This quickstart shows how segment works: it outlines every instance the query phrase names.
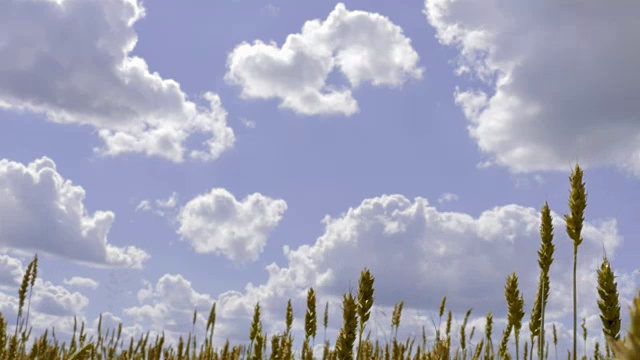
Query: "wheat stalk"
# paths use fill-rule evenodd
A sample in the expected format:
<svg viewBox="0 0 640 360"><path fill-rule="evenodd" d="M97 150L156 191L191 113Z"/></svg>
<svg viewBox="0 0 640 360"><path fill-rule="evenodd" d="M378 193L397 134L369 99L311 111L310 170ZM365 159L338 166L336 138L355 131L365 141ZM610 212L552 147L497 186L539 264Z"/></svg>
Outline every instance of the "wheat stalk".
<svg viewBox="0 0 640 360"><path fill-rule="evenodd" d="M625 340L617 340L611 337L607 337L606 339L612 349L616 359L623 360L640 359L640 290L634 299L633 304L634 305L629 307L630 317L630 329Z"/></svg>
<svg viewBox="0 0 640 360"><path fill-rule="evenodd" d="M599 296L598 305L605 338L612 338L618 341L621 323L620 314L620 307L618 299L617 283L615 281L615 277L608 260L603 253L603 261L600 268L597 272L598 287L597 288ZM607 356L609 358L609 347L607 342L606 344Z"/></svg>
<svg viewBox="0 0 640 360"><path fill-rule="evenodd" d="M539 350L538 349L539 359L542 359L545 338L544 333L544 315L549 293L550 284L549 277L549 273L550 267L553 262L553 256L555 248L553 241L553 227L550 209L546 201L541 211L541 223L540 227L541 247L538 253L538 264L541 270L539 285L539 291L536 297L534 309L535 316L532 318L533 326L530 322L530 329L532 333L532 346L533 344L533 336L538 336Z"/></svg>
<svg viewBox="0 0 640 360"><path fill-rule="evenodd" d="M370 311L372 307L374 299L374 291L373 286L374 282L374 278L369 269L365 268L361 273L359 281L359 287L357 295L357 312L360 326L358 336L358 347L356 359L360 360L360 351L362 336L366 323L370 316Z"/></svg>
<svg viewBox="0 0 640 360"><path fill-rule="evenodd" d="M489 360L491 355L491 358L493 358L493 346L491 337L492 333L492 324L493 316L491 312L489 312L486 318L485 338L487 342L487 344L485 348L485 353L484 360Z"/></svg>
<svg viewBox="0 0 640 360"><path fill-rule="evenodd" d="M254 342L259 334L261 333L260 312L260 306L257 302L254 311L253 320L250 329L250 333L249 337L251 342L247 351L248 352L247 359L251 359L251 352Z"/></svg>
<svg viewBox="0 0 640 360"><path fill-rule="evenodd" d="M523 299L518 289L518 279L517 274L513 273L507 277L507 282L505 286L505 296L508 306L508 322L513 326L516 346L516 359L519 359L519 333L521 328L524 311L523 309L524 305Z"/></svg>
<svg viewBox="0 0 640 360"><path fill-rule="evenodd" d="M460 331L462 354L463 358L467 359L466 358L466 345L465 330L469 316L470 316L472 309L468 309L466 313L464 318L463 323L461 326Z"/></svg>
<svg viewBox="0 0 640 360"><path fill-rule="evenodd" d="M584 213L587 203L587 193L585 190L585 185L582 181L583 172L577 163L575 169L571 174L570 179L571 188L570 192L569 203L570 215L564 215L566 223L566 230L569 238L573 240L573 321L573 360L576 360L577 352L577 291L576 287L577 281L577 254L578 248L583 240L581 234L584 218Z"/></svg>
<svg viewBox="0 0 640 360"><path fill-rule="evenodd" d="M293 312L291 300L292 299L288 299L287 307L286 312L286 334L289 335L291 330L293 319Z"/></svg>
<svg viewBox="0 0 640 360"><path fill-rule="evenodd" d="M557 360L557 342L558 344L557 332L555 322L553 325L553 339L555 351L555 356L556 360Z"/></svg>
<svg viewBox="0 0 640 360"><path fill-rule="evenodd" d="M343 326L340 331L336 345L337 358L340 360L353 360L353 347L356 338L357 320L357 304L351 292L347 295L343 295Z"/></svg>
<svg viewBox="0 0 640 360"><path fill-rule="evenodd" d="M315 339L317 329L316 314L316 299L314 290L311 287L308 292L307 299L307 310L305 316L305 340L303 348L303 359L308 351L310 357L313 353L308 349L309 343L309 338L312 337Z"/></svg>

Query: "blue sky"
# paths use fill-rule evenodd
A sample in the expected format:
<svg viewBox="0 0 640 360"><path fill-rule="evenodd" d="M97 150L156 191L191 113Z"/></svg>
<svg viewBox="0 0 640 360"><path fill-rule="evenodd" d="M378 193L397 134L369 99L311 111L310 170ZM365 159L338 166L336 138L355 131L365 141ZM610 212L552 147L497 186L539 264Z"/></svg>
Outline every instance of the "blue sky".
<svg viewBox="0 0 640 360"><path fill-rule="evenodd" d="M385 316L400 299L406 302L400 335L420 334L422 324L433 340L432 317L446 294L457 330L467 308L474 308L469 324L480 334L488 311L494 312L496 340L505 324L504 281L512 271L518 273L528 322L538 275L539 211L546 200L553 212L556 250L547 320L561 329L560 354L571 344L571 245L561 216L568 212L569 174L577 159L584 170L588 196L584 242L579 251L579 318L587 318L590 349L601 330L594 285L604 246L616 274L621 297L624 332L628 326L628 305L640 285L637 261L639 229L635 217L640 207L633 199L640 175L639 72L640 50L633 44L640 29L630 2L614 6L588 2L564 7L553 2L505 4L439 0L376 4L360 2L228 1L141 2L134 0L97 0L29 1L9 0L0 4L0 222L2 313L11 320L17 312L17 286L35 251L41 256L31 316L35 333L55 324L57 333L71 332L74 314L94 326L100 311L113 326L123 320L127 336L165 329L171 341L191 330L192 309L197 308L201 333L212 302L218 302L217 341L245 342L254 305L259 300L263 308L263 328L270 334L283 330L286 299L293 298L297 339L301 338L306 290L312 285L318 293L318 312L331 302L329 337L333 340L340 325L339 300L366 265L376 277L376 307L371 328L382 338L391 321Z"/></svg>

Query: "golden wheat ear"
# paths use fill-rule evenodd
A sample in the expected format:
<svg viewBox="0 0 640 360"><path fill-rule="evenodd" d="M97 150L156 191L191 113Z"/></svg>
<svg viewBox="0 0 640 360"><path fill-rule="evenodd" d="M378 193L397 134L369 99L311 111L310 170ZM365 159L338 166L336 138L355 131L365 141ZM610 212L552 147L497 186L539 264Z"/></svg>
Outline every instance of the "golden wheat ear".
<svg viewBox="0 0 640 360"><path fill-rule="evenodd" d="M629 307L631 327L625 340L616 340L610 337L607 337L607 341L613 352L616 360L632 360L640 359L640 290L634 299L633 307Z"/></svg>

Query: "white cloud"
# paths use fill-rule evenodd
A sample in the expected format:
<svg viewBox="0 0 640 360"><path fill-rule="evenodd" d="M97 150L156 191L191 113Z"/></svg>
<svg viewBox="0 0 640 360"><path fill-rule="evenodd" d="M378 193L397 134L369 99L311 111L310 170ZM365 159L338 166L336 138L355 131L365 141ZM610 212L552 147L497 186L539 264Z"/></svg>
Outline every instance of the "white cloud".
<svg viewBox="0 0 640 360"><path fill-rule="evenodd" d="M192 289L191 282L180 275L165 274L157 281L155 288L146 281L138 296L140 303L152 300L154 305L146 304L125 308L124 313L132 318L141 329L150 330L156 333L164 331L168 334L169 343L174 343L179 336L191 331L194 309L198 309L196 332L200 334L204 332L207 319L213 301L209 295L201 294ZM215 337L219 338L219 328L216 324Z"/></svg>
<svg viewBox="0 0 640 360"><path fill-rule="evenodd" d="M152 207L149 201L150 200L142 200L137 206L135 210L136 211L152 211Z"/></svg>
<svg viewBox="0 0 640 360"><path fill-rule="evenodd" d="M455 90L455 99L470 121L469 132L490 159L485 163L505 166L515 173L549 170L565 171L574 163L577 155L583 167L615 165L640 177L640 103L636 97L640 90L640 72L636 71L640 58L640 48L636 46L640 23L635 15L640 11L640 2L630 2L624 6L611 6L607 3L583 2L573 4L569 11L563 3L553 1L500 3L493 1L480 3L474 0L425 0L425 12L428 22L435 28L438 41L459 50L458 73L479 78L492 88L493 95L478 89Z"/></svg>
<svg viewBox="0 0 640 360"><path fill-rule="evenodd" d="M65 288L48 282L41 281L37 287L34 287L32 301L33 306L39 313L51 315L59 317L72 317L83 312L85 307L89 304L89 299L80 293L76 292L70 292Z"/></svg>
<svg viewBox="0 0 640 360"><path fill-rule="evenodd" d="M90 278L82 277L75 276L69 279L64 279L63 282L66 285L80 287L86 287L94 290L99 286L98 282Z"/></svg>
<svg viewBox="0 0 640 360"><path fill-rule="evenodd" d="M207 253L211 252L220 253L234 261L255 261L266 245L267 236L280 221L287 208L286 202L282 200L275 200L258 193L251 194L241 201L237 201L233 195L224 189L214 188L208 193L199 195L189 201L180 210L178 217L179 226L178 234L189 242L195 251L201 253Z"/></svg>
<svg viewBox="0 0 640 360"><path fill-rule="evenodd" d="M121 248L108 244L107 235L115 219L114 213L109 211L97 211L93 214L89 214L84 205L85 192L83 188L62 177L57 171L55 163L46 156L25 165L4 159L0 160L0 245L15 249L43 252L76 262L92 266L141 268L143 262L150 257L144 250L131 246Z"/></svg>
<svg viewBox="0 0 640 360"><path fill-rule="evenodd" d="M215 159L223 152L233 146L235 139L233 130L226 125L226 114L217 95L210 93L203 95L208 107L202 107L189 100L176 81L162 78L158 73L151 73L144 59L130 55L138 39L133 25L146 14L142 4L136 0L101 1L97 0L31 1L9 0L0 2L0 108L44 113L52 121L60 123L86 124L96 128L105 145L96 150L105 155L115 155L127 152L134 152L166 158L177 162L183 161L186 156L203 160ZM185 141L193 133L201 133L209 137L200 149L185 149Z"/></svg>
<svg viewBox="0 0 640 360"><path fill-rule="evenodd" d="M459 199L458 195L449 192L445 192L439 197L438 202L441 204L447 202L455 201L459 200Z"/></svg>
<svg viewBox="0 0 640 360"><path fill-rule="evenodd" d="M164 216L168 212L172 213L176 209L178 200L177 193L173 192L170 197L165 200L160 200L162 199L155 200L153 206L149 200L142 200L136 207L135 211L144 211L151 212L155 214L160 216Z"/></svg>
<svg viewBox="0 0 640 360"><path fill-rule="evenodd" d="M144 303L147 299L151 298L153 294L153 290L152 286L150 282L146 280L142 280L142 285L144 286L140 289L139 289L137 294L137 298L140 303Z"/></svg>
<svg viewBox="0 0 640 360"><path fill-rule="evenodd" d="M0 255L0 286L11 288L15 286L20 284L22 279L24 275L24 272L22 268L22 264L20 260L7 255Z"/></svg>
<svg viewBox="0 0 640 360"><path fill-rule="evenodd" d="M327 114L337 114L350 115L358 111L358 105L351 92L351 88L338 88L326 83L328 75L336 68L347 78L351 86L355 88L362 83L370 83L376 86L400 87L408 78L422 78L423 69L417 66L419 56L411 46L411 42L403 33L401 28L382 15L360 11L348 11L343 3L338 3L325 21L316 20L306 21L300 33L289 35L281 48L274 43L266 44L258 39L253 45L243 42L228 55L226 80L241 87L241 96L245 98L277 98L281 100L280 106L304 115Z"/></svg>

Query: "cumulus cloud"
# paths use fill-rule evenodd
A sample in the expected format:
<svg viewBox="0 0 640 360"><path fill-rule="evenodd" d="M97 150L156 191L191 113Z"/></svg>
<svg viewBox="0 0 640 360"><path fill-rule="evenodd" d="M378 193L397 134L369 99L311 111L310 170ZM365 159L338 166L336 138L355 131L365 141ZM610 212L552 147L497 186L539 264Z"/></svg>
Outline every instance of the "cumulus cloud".
<svg viewBox="0 0 640 360"><path fill-rule="evenodd" d="M194 309L197 309L196 326L196 333L204 333L208 316L213 300L209 295L199 293L192 288L191 282L180 275L166 274L159 279L154 287L149 282L145 282L144 286L138 293L139 302L152 302L152 304L142 304L138 306L128 307L123 310L124 314L132 318L141 329L155 333L165 332L168 338L168 343L173 343L183 334L191 331ZM215 333L219 334L220 325L216 323ZM136 333L143 333L142 330Z"/></svg>
<svg viewBox="0 0 640 360"><path fill-rule="evenodd" d="M282 47L256 40L253 45L245 42L240 44L229 54L227 62L228 71L224 78L230 83L241 86L241 96L245 98L277 98L281 100L280 106L304 115L329 114L350 115L358 111L358 106L350 87L340 88L327 83L327 77L335 68L346 77L353 89L363 83L370 83L376 86L400 87L408 78L420 79L424 69L417 66L419 56L412 47L410 39L404 36L402 29L380 14L347 10L344 4L339 3L324 22L317 20L306 21L300 33L289 35Z"/></svg>
<svg viewBox="0 0 640 360"><path fill-rule="evenodd" d="M98 287L99 283L98 282L90 278L82 277L75 276L69 279L64 279L63 282L66 285L74 286L79 287L86 287L94 290Z"/></svg>
<svg viewBox="0 0 640 360"><path fill-rule="evenodd" d="M610 6L606 3L581 2L572 4L570 9L561 3L552 1L500 3L496 2L480 3L473 0L426 0L424 12L440 43L456 48L459 52L457 73L478 78L491 88L491 95L479 88L457 89L454 95L456 102L470 121L469 134L489 157L486 163L505 166L514 174L546 170L565 170L577 159L585 167L614 165L640 177L640 103L636 97L640 90L640 73L636 70L640 59L640 48L636 46L640 23L635 15L640 11L640 2L629 2L622 6Z"/></svg>
<svg viewBox="0 0 640 360"><path fill-rule="evenodd" d="M102 154L111 155L132 152L161 157L178 162L186 157L207 160L215 159L223 152L233 146L235 139L233 131L226 123L226 113L217 94L207 93L202 97L207 106L201 106L189 100L176 81L162 78L158 73L151 73L145 59L130 55L138 39L133 25L145 15L145 9L138 0L123 0L107 1L95 0L31 1L9 0L0 2L0 109L23 110L46 114L49 120L59 123L85 124L96 128L105 146L95 149ZM187 149L184 142L195 132L208 137L201 148Z"/></svg>
<svg viewBox="0 0 640 360"><path fill-rule="evenodd" d="M89 304L89 299L80 293L76 292L71 292L63 287L55 285L47 281L48 282L41 282L39 287L34 287L32 301L39 313L62 317L72 317L83 312L84 308Z"/></svg>
<svg viewBox="0 0 640 360"><path fill-rule="evenodd" d="M195 251L201 253L220 253L232 260L244 262L249 261L255 261L263 250L269 233L277 226L287 208L286 202L280 199L276 200L258 193L249 195L241 201L237 201L233 195L224 189L214 188L208 193L199 195L189 201L181 208L177 218L179 223L178 234L190 243Z"/></svg>
<svg viewBox="0 0 640 360"><path fill-rule="evenodd" d="M147 253L133 246L117 247L108 243L107 235L115 219L114 213L109 211L97 211L90 215L84 205L85 191L81 186L77 186L57 172L55 162L45 156L26 165L4 159L0 160L0 245L13 249L43 252L76 262L99 267L127 267L141 268L143 262L150 257Z"/></svg>
<svg viewBox="0 0 640 360"><path fill-rule="evenodd" d="M15 286L20 284L23 276L24 276L24 272L22 268L22 264L20 260L7 255L0 255L0 286L11 289Z"/></svg>
<svg viewBox="0 0 640 360"><path fill-rule="evenodd" d="M240 292L234 291L225 292L216 299L211 296L194 289L192 283L179 274L165 274L159 278L155 285L145 280L143 288L138 292L138 299L141 305L129 307L123 310L124 314L142 329L133 335L139 336L148 330L153 334L164 331L167 336L166 344L177 344L178 337L192 330L193 312L197 310L195 329L196 333L205 333L209 313L214 302L216 303L216 315L214 344L221 347L227 338L233 344L242 344L247 342L246 331L250 324L254 307L256 303L246 297L242 302L237 299L243 296ZM271 301L279 299L272 298L262 309L261 319L264 330L271 334L282 331L284 327L275 319L282 318L280 313L284 313L286 299L282 304L281 309L274 309ZM295 319L293 328L297 331L301 329L299 319ZM247 291L251 291L253 285L247 285Z"/></svg>

